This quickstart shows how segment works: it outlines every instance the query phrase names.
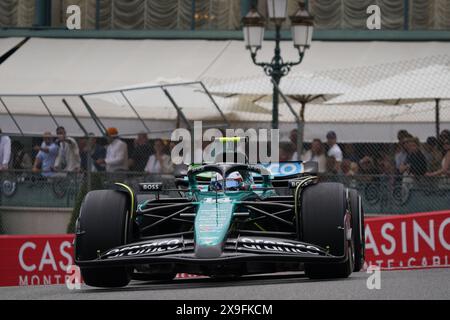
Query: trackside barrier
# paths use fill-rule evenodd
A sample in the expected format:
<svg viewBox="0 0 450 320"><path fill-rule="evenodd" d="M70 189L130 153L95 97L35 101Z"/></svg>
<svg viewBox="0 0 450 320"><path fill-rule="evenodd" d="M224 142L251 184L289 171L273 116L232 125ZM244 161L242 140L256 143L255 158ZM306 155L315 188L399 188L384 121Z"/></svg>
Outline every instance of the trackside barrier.
<svg viewBox="0 0 450 320"><path fill-rule="evenodd" d="M384 270L450 267L450 211L440 211L438 212L420 213L405 215L367 218L365 228L366 236L366 265L378 265ZM63 284L74 274L67 268L73 264L73 235L36 235L0 236L0 286L17 286ZM183 273L176 276L179 278L192 278L197 276Z"/></svg>
<svg viewBox="0 0 450 320"><path fill-rule="evenodd" d="M385 217L367 218L365 229L366 257L366 265L377 265L384 269L392 270L399 269L431 268L436 267L450 267L450 211L435 211L437 212L421 213Z"/></svg>

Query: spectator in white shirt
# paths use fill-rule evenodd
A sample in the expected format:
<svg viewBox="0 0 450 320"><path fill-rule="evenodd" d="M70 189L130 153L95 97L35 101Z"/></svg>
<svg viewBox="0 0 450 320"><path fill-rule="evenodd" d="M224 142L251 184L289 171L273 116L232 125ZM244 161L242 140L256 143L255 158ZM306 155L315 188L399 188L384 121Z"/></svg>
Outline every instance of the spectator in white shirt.
<svg viewBox="0 0 450 320"><path fill-rule="evenodd" d="M99 165L106 164L106 172L111 172L124 171L128 170L128 148L126 143L119 138L117 129L113 127L107 129L107 138L109 143L106 150L106 158L103 160L100 159L95 162Z"/></svg>
<svg viewBox="0 0 450 320"><path fill-rule="evenodd" d="M154 142L154 153L148 159L145 169L146 172L156 174L169 174L174 171L174 167L169 155L167 154L166 149L167 149L165 145L161 139L159 139Z"/></svg>
<svg viewBox="0 0 450 320"><path fill-rule="evenodd" d="M327 140L327 145L328 143L329 149L327 155L328 157L332 157L335 159L336 165L336 171L339 172L342 160L343 160L343 154L341 148L338 146L337 141L337 136L335 132L333 131L329 131L326 136Z"/></svg>
<svg viewBox="0 0 450 320"><path fill-rule="evenodd" d="M305 152L302 156L302 161L310 161L317 162L318 164L318 172L323 173L326 171L326 166L327 162L325 154L324 148L320 139L314 139L311 145L311 149Z"/></svg>
<svg viewBox="0 0 450 320"><path fill-rule="evenodd" d="M9 137L5 135L2 134L2 130L0 128L0 171L7 170L8 170L9 166L9 163L11 159L11 141Z"/></svg>
<svg viewBox="0 0 450 320"><path fill-rule="evenodd" d="M73 138L66 136L66 132L64 127L58 127L56 131L57 137L56 144L59 145L58 155L55 162L55 169L58 170L70 172L79 172L81 165L81 161L78 144Z"/></svg>

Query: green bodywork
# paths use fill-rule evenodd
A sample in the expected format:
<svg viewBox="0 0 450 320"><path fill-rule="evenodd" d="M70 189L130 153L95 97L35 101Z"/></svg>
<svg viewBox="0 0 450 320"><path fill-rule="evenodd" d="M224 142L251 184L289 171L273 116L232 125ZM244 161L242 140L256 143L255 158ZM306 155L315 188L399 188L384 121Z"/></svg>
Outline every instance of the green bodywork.
<svg viewBox="0 0 450 320"><path fill-rule="evenodd" d="M197 249L207 251L210 247L212 252L219 254L221 250L219 250L225 241L229 230L232 225L234 216L241 201L247 200L260 199L275 195L274 189L264 189L272 186L267 181L259 185L253 185L253 187L257 187L264 190L232 191L208 191L207 188L199 188L196 182L191 181L190 191L187 196L193 198L193 204L197 206L194 227L195 233L194 237ZM197 175L203 178L210 177L210 172L204 172ZM217 248L214 252L213 248Z"/></svg>
<svg viewBox="0 0 450 320"><path fill-rule="evenodd" d="M235 192L220 193L212 192L201 192L197 193L196 197L198 200L196 203L198 207L195 219L195 241L197 245L206 246L216 246L223 243L230 228L237 206L241 200L254 197L253 192L243 191L237 191Z"/></svg>

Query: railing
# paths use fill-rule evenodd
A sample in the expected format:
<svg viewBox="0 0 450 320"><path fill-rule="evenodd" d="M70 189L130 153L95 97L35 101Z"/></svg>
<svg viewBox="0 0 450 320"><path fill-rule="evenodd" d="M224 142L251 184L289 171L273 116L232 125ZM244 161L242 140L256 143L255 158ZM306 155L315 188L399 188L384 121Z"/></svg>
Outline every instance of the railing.
<svg viewBox="0 0 450 320"><path fill-rule="evenodd" d="M393 214L434 211L450 209L450 177L421 177L390 175L360 175L354 176L330 175L321 176L321 181L331 181L340 182L348 187L357 189L363 199L366 213Z"/></svg>
<svg viewBox="0 0 450 320"><path fill-rule="evenodd" d="M0 173L1 180L0 189L0 206L42 207L57 207L59 208L66 207L70 208L74 206L79 192L86 192L90 190L111 188L115 182L120 182L125 183L137 190L139 182L163 182L167 188L174 188L174 177L171 175L166 175L150 174L142 172L123 172L111 173L101 172L91 173L90 178L90 186L88 186L88 175L85 173L78 173L58 172L49 177L45 177L38 173L26 170L12 170Z"/></svg>
<svg viewBox="0 0 450 320"><path fill-rule="evenodd" d="M321 181L340 182L348 187L357 189L363 198L366 213L379 214L394 214L416 212L445 210L450 208L450 177L420 177L385 175L358 175L354 176L332 175L320 175ZM58 173L51 177L45 177L29 171L9 171L1 173L0 198L0 206L41 207L51 208L72 207L76 205L77 197L80 193L88 191L86 174L80 173ZM124 182L137 190L139 182L163 182L165 188L174 188L174 177L170 175L159 175L137 172L103 173L92 173L91 180L91 189L97 189L110 188L114 182ZM288 190L279 190L285 194ZM171 196L177 196L175 191Z"/></svg>

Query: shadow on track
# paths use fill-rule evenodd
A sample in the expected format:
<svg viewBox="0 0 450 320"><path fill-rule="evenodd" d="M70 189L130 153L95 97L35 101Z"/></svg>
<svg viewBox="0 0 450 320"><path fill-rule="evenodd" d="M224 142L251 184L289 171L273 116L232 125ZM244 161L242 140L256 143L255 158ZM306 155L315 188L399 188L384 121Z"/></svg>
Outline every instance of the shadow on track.
<svg viewBox="0 0 450 320"><path fill-rule="evenodd" d="M245 276L238 278L218 278L195 278L177 279L170 281L132 281L127 287L119 288L95 288L83 289L82 292L87 294L91 293L114 292L138 291L159 290L177 290L205 288L232 287L258 285L288 284L297 283L309 283L331 281L353 280L351 276L347 279L338 279L312 280L308 278L302 273L290 273L288 274L270 274Z"/></svg>

